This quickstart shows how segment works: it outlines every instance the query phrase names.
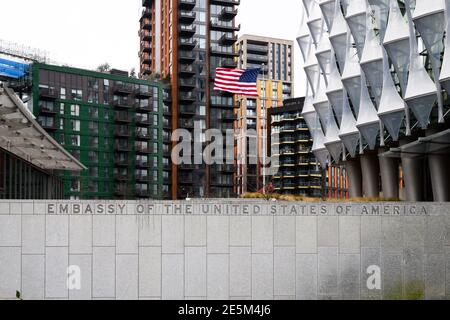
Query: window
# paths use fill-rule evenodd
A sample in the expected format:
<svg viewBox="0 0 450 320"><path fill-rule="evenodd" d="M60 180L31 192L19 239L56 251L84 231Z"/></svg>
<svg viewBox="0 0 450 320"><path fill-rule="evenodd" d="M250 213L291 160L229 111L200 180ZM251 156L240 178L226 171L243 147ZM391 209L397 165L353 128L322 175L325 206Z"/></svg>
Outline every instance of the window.
<svg viewBox="0 0 450 320"><path fill-rule="evenodd" d="M73 180L71 181L70 190L72 192L80 192L80 181L78 180Z"/></svg>
<svg viewBox="0 0 450 320"><path fill-rule="evenodd" d="M70 120L70 129L73 131L80 131L80 121L78 120Z"/></svg>
<svg viewBox="0 0 450 320"><path fill-rule="evenodd" d="M92 118L97 119L98 117L98 109L94 107L89 107L88 109L89 117Z"/></svg>
<svg viewBox="0 0 450 320"><path fill-rule="evenodd" d="M77 105L71 105L71 116L77 116L78 118L79 114L79 106Z"/></svg>
<svg viewBox="0 0 450 320"><path fill-rule="evenodd" d="M78 135L71 135L70 138L70 144L73 146L80 146L80 136Z"/></svg>
<svg viewBox="0 0 450 320"><path fill-rule="evenodd" d="M94 151L89 151L88 156L89 162L98 162L98 153Z"/></svg>
<svg viewBox="0 0 450 320"><path fill-rule="evenodd" d="M71 92L71 96L72 100L79 101L83 100L82 99L82 90L72 89Z"/></svg>

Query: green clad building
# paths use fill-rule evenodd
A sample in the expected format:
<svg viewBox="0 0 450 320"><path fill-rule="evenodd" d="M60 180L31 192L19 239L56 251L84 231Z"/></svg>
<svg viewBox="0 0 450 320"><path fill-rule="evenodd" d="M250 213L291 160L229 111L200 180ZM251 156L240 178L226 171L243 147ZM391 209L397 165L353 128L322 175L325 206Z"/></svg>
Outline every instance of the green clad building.
<svg viewBox="0 0 450 320"><path fill-rule="evenodd" d="M127 72L112 70L107 73L96 72L68 67L40 64L34 64L32 70L32 99L28 105L43 128L49 133L88 169L81 172L63 171L61 175L64 182L64 196L70 199L162 199L167 198L169 190L169 178L170 170L168 154L170 139L164 129L171 127L164 115L163 98L163 86L159 83L129 77Z"/></svg>

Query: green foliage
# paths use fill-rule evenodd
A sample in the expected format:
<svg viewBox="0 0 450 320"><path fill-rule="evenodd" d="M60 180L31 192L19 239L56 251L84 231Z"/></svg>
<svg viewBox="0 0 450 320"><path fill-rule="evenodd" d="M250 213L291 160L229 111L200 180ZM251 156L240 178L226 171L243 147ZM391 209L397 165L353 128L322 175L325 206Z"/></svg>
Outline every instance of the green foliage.
<svg viewBox="0 0 450 320"><path fill-rule="evenodd" d="M385 293L384 298L386 300L421 300L425 299L425 294L424 283L421 281L413 281L406 284L404 288L404 295L403 292L403 288L402 283L396 283L389 291Z"/></svg>
<svg viewBox="0 0 450 320"><path fill-rule="evenodd" d="M111 67L109 63L107 62L104 63L97 67L97 71L100 72L104 72L102 73L109 72L111 69Z"/></svg>

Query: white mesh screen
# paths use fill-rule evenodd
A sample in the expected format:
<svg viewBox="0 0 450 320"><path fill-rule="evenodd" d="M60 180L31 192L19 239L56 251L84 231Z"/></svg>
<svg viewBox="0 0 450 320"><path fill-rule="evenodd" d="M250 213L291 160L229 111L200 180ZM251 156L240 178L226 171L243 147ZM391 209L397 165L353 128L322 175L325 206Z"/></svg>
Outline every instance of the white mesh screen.
<svg viewBox="0 0 450 320"><path fill-rule="evenodd" d="M384 51L383 66L383 88L380 102L379 104L378 115L383 122L394 141L397 141L399 133L403 120L405 117L405 104L403 100L400 96L394 84L389 67L387 55Z"/></svg>
<svg viewBox="0 0 450 320"><path fill-rule="evenodd" d="M370 98L368 90L366 84L365 86L366 80L363 72L361 75L361 103L358 115L357 120L356 126L363 136L366 141L369 145L370 149L374 149L377 137L380 129L379 124L379 119L375 108ZM374 130L375 126L377 127L377 130Z"/></svg>
<svg viewBox="0 0 450 320"><path fill-rule="evenodd" d="M352 157L354 157L356 153L357 148L359 139L359 132L356 126L356 121L354 116L350 108L348 100L346 91L343 89L342 96L342 102L343 100L342 109L342 118L340 127L339 136L343 142L347 150L348 150Z"/></svg>
<svg viewBox="0 0 450 320"><path fill-rule="evenodd" d="M405 20L396 1L390 1L390 7L388 23L383 43L386 50L393 64L399 80L403 93L405 93L407 84L408 76L410 54L409 37L409 31L408 24Z"/></svg>
<svg viewBox="0 0 450 320"><path fill-rule="evenodd" d="M405 95L405 100L407 104L412 111L419 122L421 127L425 129L428 125L431 112L434 104L437 98L435 83L430 78L422 63L419 53L415 36L415 31L411 20L409 23L410 35L410 49L411 53L410 58L410 65L407 89ZM411 19L411 14L408 0L406 0L407 15Z"/></svg>
<svg viewBox="0 0 450 320"><path fill-rule="evenodd" d="M331 30L330 29L333 22L335 7L335 0L322 0L320 4L321 11L327 27L327 30Z"/></svg>
<svg viewBox="0 0 450 320"><path fill-rule="evenodd" d="M367 5L366 0L353 0L348 2L349 4L345 18L347 22L353 36L355 43L358 55L361 58L365 40L366 34L366 19Z"/></svg>
<svg viewBox="0 0 450 320"><path fill-rule="evenodd" d="M387 22L389 14L389 0L368 0L369 3L372 8L375 22L377 23L377 28L379 31L381 41L385 40L384 39L385 34L387 26Z"/></svg>

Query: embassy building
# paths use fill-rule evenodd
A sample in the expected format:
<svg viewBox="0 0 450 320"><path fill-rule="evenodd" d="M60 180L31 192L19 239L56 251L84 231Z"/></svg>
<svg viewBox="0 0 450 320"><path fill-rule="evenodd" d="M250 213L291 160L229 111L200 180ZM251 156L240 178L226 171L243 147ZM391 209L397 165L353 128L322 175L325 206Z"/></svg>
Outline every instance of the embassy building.
<svg viewBox="0 0 450 320"><path fill-rule="evenodd" d="M450 201L450 171L448 165L450 158L450 100L450 36L450 9L443 0L392 1L386 0L324 0L320 1L303 0L304 9L300 34L297 39L305 62L304 68L307 78L307 93L302 114L311 131L313 139L312 150L323 167L342 168L348 180L348 197L378 197L416 201Z"/></svg>

